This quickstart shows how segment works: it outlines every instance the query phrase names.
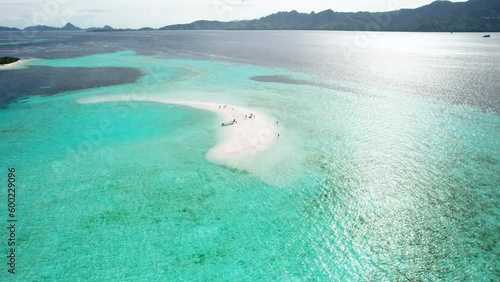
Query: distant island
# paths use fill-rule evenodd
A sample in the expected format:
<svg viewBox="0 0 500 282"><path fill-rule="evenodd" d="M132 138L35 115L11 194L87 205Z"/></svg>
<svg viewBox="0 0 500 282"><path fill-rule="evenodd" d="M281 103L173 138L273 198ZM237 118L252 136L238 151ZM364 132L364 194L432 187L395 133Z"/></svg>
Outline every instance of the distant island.
<svg viewBox="0 0 500 282"><path fill-rule="evenodd" d="M500 32L500 0L470 0L466 2L459 2L437 1L425 6L414 9L402 9L397 11L372 13L368 12L345 13L328 10L317 13L312 12L308 14L295 11L287 12L281 12L264 17L257 20L225 22L213 21L198 21L188 24L171 25L160 28L162 30L334 30L357 31L405 31L428 32Z"/></svg>
<svg viewBox="0 0 500 282"><path fill-rule="evenodd" d="M70 23L68 23L63 27L59 28L41 25L34 26L30 26L23 29L26 31L59 31L57 30L66 31L77 31L82 29L80 28L75 26Z"/></svg>
<svg viewBox="0 0 500 282"><path fill-rule="evenodd" d="M404 9L387 12L335 12L331 10L326 10L321 12L301 13L296 11L286 12L279 12L259 19L227 22L201 20L186 24L169 25L159 28L159 30L334 30L357 31L403 31L426 32L500 32L500 0L470 0L465 2L436 1L430 4L414 9ZM121 31L155 30L155 29L147 27L139 29L114 29L110 26L105 26L101 28L91 28L83 29L68 23L63 27L59 28L41 25L26 27L23 31L83 31L98 32ZM16 28L0 27L0 31L21 31Z"/></svg>
<svg viewBox="0 0 500 282"><path fill-rule="evenodd" d="M2 65L14 63L20 60L20 58L12 57L0 57L0 65Z"/></svg>
<svg viewBox="0 0 500 282"><path fill-rule="evenodd" d="M53 27L44 25L30 26L27 27L21 30L22 29L7 27L1 27L0 25L0 31L25 31L36 32L59 31L110 31L114 30L111 26L107 25L103 27L92 27L84 29L76 26L68 22L65 26L61 27Z"/></svg>

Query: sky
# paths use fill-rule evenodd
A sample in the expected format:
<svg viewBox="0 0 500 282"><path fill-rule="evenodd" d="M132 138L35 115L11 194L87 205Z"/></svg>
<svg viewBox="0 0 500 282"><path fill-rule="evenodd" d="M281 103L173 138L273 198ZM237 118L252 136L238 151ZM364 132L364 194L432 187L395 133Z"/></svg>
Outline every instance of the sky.
<svg viewBox="0 0 500 282"><path fill-rule="evenodd" d="M296 10L300 12L310 13L312 11L318 12L328 9L345 12L368 11L389 11L404 8L416 8L433 2L433 0L140 0L33 0L0 0L0 26L23 28L27 26L38 25L63 26L68 22L83 28L94 27L101 27L105 25L110 25L115 28L131 28L150 27L157 28L167 25L181 23L189 23L199 19L225 21L254 19L281 11L287 11ZM463 0L455 0L451 2L465 1Z"/></svg>

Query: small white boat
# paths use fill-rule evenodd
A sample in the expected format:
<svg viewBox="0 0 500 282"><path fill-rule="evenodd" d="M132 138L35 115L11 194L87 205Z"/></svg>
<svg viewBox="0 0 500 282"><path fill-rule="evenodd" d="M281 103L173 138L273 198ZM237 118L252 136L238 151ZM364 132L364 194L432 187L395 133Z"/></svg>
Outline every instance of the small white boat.
<svg viewBox="0 0 500 282"><path fill-rule="evenodd" d="M221 126L229 126L234 124L238 122L234 120L233 121L222 123Z"/></svg>

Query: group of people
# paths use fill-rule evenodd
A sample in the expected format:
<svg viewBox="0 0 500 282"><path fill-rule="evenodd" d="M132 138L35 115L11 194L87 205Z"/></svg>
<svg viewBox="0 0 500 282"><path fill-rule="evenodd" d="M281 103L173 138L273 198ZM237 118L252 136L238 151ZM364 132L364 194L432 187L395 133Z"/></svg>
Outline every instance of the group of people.
<svg viewBox="0 0 500 282"><path fill-rule="evenodd" d="M255 115L252 113L248 114L250 115L245 115L245 119L250 118L248 119L255 118ZM221 109L227 109L227 105L219 105L218 108ZM237 120L233 120L234 124L236 121ZM234 110L234 108L230 108L233 110Z"/></svg>
<svg viewBox="0 0 500 282"><path fill-rule="evenodd" d="M256 117L255 114L251 113L249 115L245 115L245 119L251 119ZM219 109L227 109L227 105L219 105ZM232 124L237 123L237 120L235 119L233 119L231 123ZM277 132L277 137L280 138L280 134L278 133ZM222 125L229 125L227 124L223 123ZM277 124L280 122L276 121L276 125ZM231 109L234 110L234 108Z"/></svg>
<svg viewBox="0 0 500 282"><path fill-rule="evenodd" d="M219 107L218 105L219 109L226 109L227 107L227 105L221 105L223 106L219 105ZM231 108L231 110L234 110L234 108Z"/></svg>

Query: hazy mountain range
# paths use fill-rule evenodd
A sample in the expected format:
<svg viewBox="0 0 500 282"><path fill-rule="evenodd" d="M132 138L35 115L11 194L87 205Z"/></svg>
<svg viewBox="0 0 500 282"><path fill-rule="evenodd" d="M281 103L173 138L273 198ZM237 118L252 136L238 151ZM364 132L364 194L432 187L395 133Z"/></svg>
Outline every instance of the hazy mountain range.
<svg viewBox="0 0 500 282"><path fill-rule="evenodd" d="M63 27L53 27L44 25L30 26L23 29L21 29L25 31L58 31L100 31L113 30L112 26L106 25L103 27L94 27L83 29L74 25L70 23L68 23ZM0 26L0 31L21 31L21 30L17 28L3 27Z"/></svg>
<svg viewBox="0 0 500 282"><path fill-rule="evenodd" d="M159 30L333 30L408 31L420 31L493 32L500 32L500 0L470 0L466 2L459 2L437 1L425 6L414 9L404 9L388 12L336 12L328 10L317 13L281 12L257 19L251 20L226 22L201 20L188 24L181 24L164 26ZM82 29L69 23L61 28L45 26L32 26L23 29L29 31L77 31ZM109 26L101 28L89 28L85 31L118 31ZM11 31L20 29L0 27L0 31ZM139 30L152 30L152 28L143 28Z"/></svg>

